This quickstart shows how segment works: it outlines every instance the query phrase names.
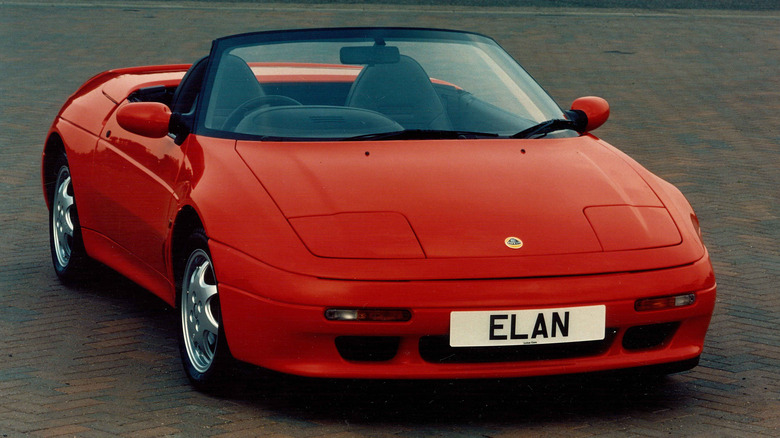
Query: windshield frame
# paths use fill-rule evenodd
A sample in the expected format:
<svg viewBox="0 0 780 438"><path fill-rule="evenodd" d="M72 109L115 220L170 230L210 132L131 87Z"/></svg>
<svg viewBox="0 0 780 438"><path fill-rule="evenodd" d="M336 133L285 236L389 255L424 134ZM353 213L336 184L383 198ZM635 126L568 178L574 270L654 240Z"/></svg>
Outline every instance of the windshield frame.
<svg viewBox="0 0 780 438"><path fill-rule="evenodd" d="M505 50L493 38L473 32L428 28L390 27L344 27L342 28L323 28L265 31L240 34L219 38L213 41L201 95L197 102L194 124L192 132L202 136L240 140L273 141L337 141L341 139L334 137L315 138L311 137L294 137L282 138L275 136L249 134L208 127L206 122L207 112L213 93L218 67L224 56L233 50L247 46L281 43L314 42L339 39L369 42L387 39L410 39L472 43L480 43L492 46L504 55L506 60L528 77L538 89L537 95L543 95L555 109L557 118L566 118L565 113L545 89ZM512 134L505 134L495 138L507 138Z"/></svg>

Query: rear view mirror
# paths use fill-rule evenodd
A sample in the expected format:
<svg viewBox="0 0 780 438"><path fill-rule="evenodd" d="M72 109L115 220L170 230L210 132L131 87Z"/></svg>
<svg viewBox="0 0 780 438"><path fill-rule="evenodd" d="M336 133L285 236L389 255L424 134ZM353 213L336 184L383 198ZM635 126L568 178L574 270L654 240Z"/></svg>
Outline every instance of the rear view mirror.
<svg viewBox="0 0 780 438"><path fill-rule="evenodd" d="M387 64L398 63L400 59L400 55L398 47L378 45L372 46L342 47L340 51L340 60L342 64L366 65L377 64Z"/></svg>
<svg viewBox="0 0 780 438"><path fill-rule="evenodd" d="M168 134L171 115L171 111L166 105L156 102L135 102L122 106L117 112L117 122L121 127L129 132L146 137L155 138L162 138Z"/></svg>

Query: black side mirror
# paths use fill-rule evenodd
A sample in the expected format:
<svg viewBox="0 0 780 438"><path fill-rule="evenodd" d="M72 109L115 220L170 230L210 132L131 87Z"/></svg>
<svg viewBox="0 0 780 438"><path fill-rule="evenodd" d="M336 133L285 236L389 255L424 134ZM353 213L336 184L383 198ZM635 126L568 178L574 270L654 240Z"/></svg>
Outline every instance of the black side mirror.
<svg viewBox="0 0 780 438"><path fill-rule="evenodd" d="M194 116L191 114L172 113L170 119L168 127L168 132L174 135L174 143L177 145L182 145L188 136L192 131L193 122Z"/></svg>

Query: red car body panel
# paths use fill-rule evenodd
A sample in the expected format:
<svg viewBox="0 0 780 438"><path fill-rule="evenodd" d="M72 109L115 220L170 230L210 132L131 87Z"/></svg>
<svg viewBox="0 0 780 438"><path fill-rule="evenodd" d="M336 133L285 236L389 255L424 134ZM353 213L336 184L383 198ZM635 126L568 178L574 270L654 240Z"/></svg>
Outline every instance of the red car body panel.
<svg viewBox="0 0 780 438"><path fill-rule="evenodd" d="M80 175L72 181L79 204L79 215L86 248L90 256L114 268L171 303L174 295L162 243L168 236L168 211L160 212L159 205L168 206L173 199L170 188L175 181L182 163L183 151L168 137L153 142L118 128L115 118L115 110L132 92L144 87L159 85L175 88L190 65L167 65L112 70L93 77L68 99L52 127L50 135L57 135L63 141L72 171ZM143 212L144 217L129 213L135 211Z"/></svg>
<svg viewBox="0 0 780 438"><path fill-rule="evenodd" d="M260 83L298 83L302 82L306 83L317 82L353 82L361 70L360 66L331 65L325 64L281 63L251 63L250 66L257 77Z"/></svg>
<svg viewBox="0 0 780 438"><path fill-rule="evenodd" d="M705 261L684 267L646 273L540 279L475 280L466 282L424 281L403 283L332 280L328 281L285 273L280 276L269 267L239 260L243 256L216 244L213 248L215 260L235 271L222 274L232 276L251 266L253 271L282 281L265 282L248 289L222 283L223 287L230 292L222 302L231 350L237 358L283 372L310 376L390 378L458 378L513 377L597 371L617 368L640 367L694 358L702 354L702 344L715 302L714 278L701 282L701 275L710 271L709 261ZM456 363L438 364L423 358L419 341L426 336L447 336L451 310L515 310L518 306L506 307L506 295L517 296L528 309L565 305L607 304L607 327L617 333L605 349L590 357L480 363ZM336 338L344 336L369 336L400 337L399 353L390 361L377 363L350 362L343 359L334 344ZM324 307L353 306L356 298L366 307L407 308L410 301L415 303L411 321L400 323L333 322L324 319ZM685 280L685 287L666 288L663 293L696 292L697 303L683 310L650 312L643 314L633 311L636 296L658 293L658 283L672 283ZM642 351L633 351L623 347L623 338L630 327L681 321L676 335L661 347ZM301 292L311 305L284 301L285 296L298 300ZM278 296L279 301L260 296L247 290ZM440 307L443 300L447 301L447 307ZM264 336L246 336L260 332Z"/></svg>
<svg viewBox="0 0 780 438"><path fill-rule="evenodd" d="M298 219L352 212L397 212L408 218L427 258L480 257L507 257L602 252L602 247L583 209L597 207L609 210L616 206L657 207L664 213L661 202L644 181L618 157L594 140L578 138L543 141L409 141L369 144L310 143L291 148L272 143L264 144L239 143L238 150L272 195L282 211L295 225ZM626 250L679 244L680 237L675 228L661 234L661 242L647 241L619 248ZM520 235L524 244L521 252L496 243L511 235ZM627 229L625 233L636 233L639 229ZM632 220L620 224L630 228Z"/></svg>
<svg viewBox="0 0 780 438"><path fill-rule="evenodd" d="M172 305L177 305L172 242L178 214L188 207L197 213L206 231L218 281L226 336L232 354L239 359L280 371L313 376L387 378L426 378L507 377L596 371L688 360L699 356L715 301L715 278L691 208L677 189L647 171L620 151L593 136L543 140L419 140L368 142L258 142L191 135L179 146L169 136L154 140L127 132L116 122L116 111L133 91L151 86L175 87L189 66L179 65L114 70L92 78L67 101L48 134L61 139L71 167L86 253L142 285ZM420 339L448 335L450 312L460 310L511 310L590 305L605 304L607 311L606 327L614 334L599 352L586 357L480 363L434 363L423 355ZM389 361L367 362L345 360L334 341L345 336L397 337L399 353ZM253 66L260 81L352 81L357 73L352 67L318 66L323 71L290 76L285 70L306 65ZM413 318L405 322L346 322L325 320L324 310L337 307L410 309ZM668 342L648 350L628 350L622 340L631 327L679 322ZM636 299L696 293L695 304L681 308L641 313L634 309ZM503 245L509 235L523 240L521 249Z"/></svg>

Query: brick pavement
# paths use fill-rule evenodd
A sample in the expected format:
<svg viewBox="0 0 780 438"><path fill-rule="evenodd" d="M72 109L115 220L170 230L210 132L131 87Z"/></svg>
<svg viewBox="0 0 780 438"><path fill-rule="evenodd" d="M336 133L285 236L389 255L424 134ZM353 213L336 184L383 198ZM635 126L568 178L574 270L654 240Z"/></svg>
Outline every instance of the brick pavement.
<svg viewBox="0 0 780 438"><path fill-rule="evenodd" d="M97 8L56 2L43 4L0 2L0 206L0 436L331 436L490 436L780 436L780 336L777 331L780 218L780 123L780 13L774 11L641 11L606 9L485 9L373 6L285 6L226 5L218 12L206 3L179 9L180 2L154 3L113 2ZM564 107L579 95L598 94L611 102L612 119L596 132L681 188L698 212L719 278L719 298L701 366L657 382L616 381L602 378L472 382L331 382L276 376L251 369L241 370L236 384L213 396L193 392L182 374L176 349L174 313L155 297L111 273L101 272L88 284L69 288L56 281L49 262L45 209L38 182L38 160L46 129L67 95L92 74L111 67L192 61L207 51L212 38L231 33L272 28L334 25L403 25L461 28L486 33L501 41Z"/></svg>

